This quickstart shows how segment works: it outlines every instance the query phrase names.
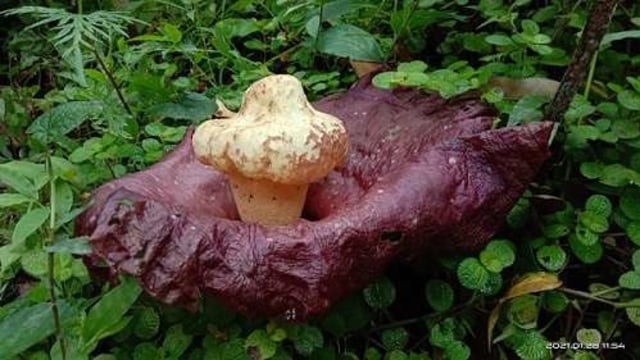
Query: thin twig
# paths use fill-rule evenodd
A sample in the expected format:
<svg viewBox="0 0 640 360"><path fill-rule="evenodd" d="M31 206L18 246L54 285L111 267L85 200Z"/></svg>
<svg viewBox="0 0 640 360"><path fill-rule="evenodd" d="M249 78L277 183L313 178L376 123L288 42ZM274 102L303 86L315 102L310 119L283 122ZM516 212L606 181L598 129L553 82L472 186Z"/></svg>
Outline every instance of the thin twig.
<svg viewBox="0 0 640 360"><path fill-rule="evenodd" d="M578 45L574 52L572 60L564 74L559 88L553 101L549 107L547 112L548 118L555 122L561 122L575 95L596 51L598 50L601 41L606 32L618 0L598 0L591 11L586 25L583 31Z"/></svg>
<svg viewBox="0 0 640 360"><path fill-rule="evenodd" d="M130 108L123 95L121 90L112 74L109 70L101 57L98 53L96 49L93 49L93 53L99 65L107 77L109 81L113 87L120 101L125 109L129 115L133 116L133 113Z"/></svg>
<svg viewBox="0 0 640 360"><path fill-rule="evenodd" d="M60 348L61 356L62 360L66 360L66 346L62 331L59 311L55 289L55 281L54 272L55 260L53 251L47 254L47 277L50 301L56 335ZM46 245L50 246L53 245L55 237L55 223L56 219L55 214L56 207L55 182L51 159L51 153L47 152L46 163L50 187L50 213L48 235L46 241Z"/></svg>

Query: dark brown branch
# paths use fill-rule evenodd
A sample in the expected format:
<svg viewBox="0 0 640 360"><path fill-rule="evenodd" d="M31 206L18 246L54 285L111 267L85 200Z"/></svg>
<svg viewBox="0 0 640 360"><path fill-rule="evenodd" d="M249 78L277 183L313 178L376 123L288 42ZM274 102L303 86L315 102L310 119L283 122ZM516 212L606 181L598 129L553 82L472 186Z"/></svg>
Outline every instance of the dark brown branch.
<svg viewBox="0 0 640 360"><path fill-rule="evenodd" d="M561 122L564 115L577 91L594 55L598 49L601 41L606 32L618 0L598 0L593 7L586 25L581 36L578 46L575 50L571 63L564 74L558 91L553 101L549 107L547 115L549 119L555 122Z"/></svg>

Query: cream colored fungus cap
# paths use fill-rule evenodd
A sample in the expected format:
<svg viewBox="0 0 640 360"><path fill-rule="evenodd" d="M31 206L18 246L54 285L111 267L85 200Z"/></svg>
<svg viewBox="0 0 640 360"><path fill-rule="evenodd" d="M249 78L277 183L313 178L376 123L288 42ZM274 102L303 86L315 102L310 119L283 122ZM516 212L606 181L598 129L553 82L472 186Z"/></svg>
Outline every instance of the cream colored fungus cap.
<svg viewBox="0 0 640 360"><path fill-rule="evenodd" d="M229 118L209 120L201 124L196 130L192 139L194 152L199 161L212 166L221 171L254 179L263 179L285 184L304 184L319 180L344 161L348 148L348 138L342 122L334 116L315 110L307 100L300 81L292 75L271 75L253 83L245 92L239 112Z"/></svg>

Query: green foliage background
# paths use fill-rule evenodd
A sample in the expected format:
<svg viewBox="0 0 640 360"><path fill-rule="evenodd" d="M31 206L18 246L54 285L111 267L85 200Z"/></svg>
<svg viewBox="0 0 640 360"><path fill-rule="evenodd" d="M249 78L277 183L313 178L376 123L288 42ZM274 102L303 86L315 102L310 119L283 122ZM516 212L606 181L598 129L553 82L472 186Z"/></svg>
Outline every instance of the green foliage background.
<svg viewBox="0 0 640 360"><path fill-rule="evenodd" d="M214 299L206 299L197 315L160 304L147 297L133 280L125 278L116 286L93 281L79 257L92 251L85 238L73 238L73 219L82 211L91 191L104 182L143 169L157 161L181 139L187 127L209 118L217 109L215 98L236 109L248 84L270 73L291 73L301 79L311 100L344 90L357 79L347 60L387 62L393 70L378 75L373 82L379 87L412 86L449 98L473 90L500 111L494 126L509 126L542 120L549 92L547 80L538 82L539 92L516 97L490 86L492 77L561 79L593 1L525 0L287 1L124 0L76 1L2 1L0 32L0 319L0 359L316 359L404 360L490 358L552 359L640 358L640 5L633 1L621 1L584 83L551 143L554 156L510 213L501 232L478 254L439 259L433 264L394 265L384 277L335 306L326 316L304 324L289 324L276 319L247 319L227 311Z"/></svg>

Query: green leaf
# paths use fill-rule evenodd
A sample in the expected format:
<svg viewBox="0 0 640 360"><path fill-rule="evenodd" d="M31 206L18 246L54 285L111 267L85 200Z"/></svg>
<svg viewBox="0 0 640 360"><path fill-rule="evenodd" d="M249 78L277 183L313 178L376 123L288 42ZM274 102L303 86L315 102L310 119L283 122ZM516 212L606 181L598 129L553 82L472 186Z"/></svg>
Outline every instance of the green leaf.
<svg viewBox="0 0 640 360"><path fill-rule="evenodd" d="M485 41L490 44L498 46L510 46L515 45L515 44L512 39L508 36L499 34L493 34L486 37L485 36Z"/></svg>
<svg viewBox="0 0 640 360"><path fill-rule="evenodd" d="M322 332L317 327L306 324L302 324L294 327L289 336L292 341L297 352L304 356L308 356L312 354L314 350L322 347L324 342Z"/></svg>
<svg viewBox="0 0 640 360"><path fill-rule="evenodd" d="M16 311L4 317L0 323L0 355L0 359L11 359L15 356L21 354L32 346L41 342L50 336L54 334L55 330L50 303L39 303ZM73 313L72 309L66 302L59 300L58 305L59 315L63 323L67 323L72 319Z"/></svg>
<svg viewBox="0 0 640 360"><path fill-rule="evenodd" d="M273 357L276 353L277 349L277 343L270 339L267 333L264 329L256 329L250 333L245 342L245 347L248 348L252 347L257 349L262 359L269 359Z"/></svg>
<svg viewBox="0 0 640 360"><path fill-rule="evenodd" d="M515 298L511 300L507 314L510 322L523 329L532 329L536 327L539 313L539 306L538 308L539 297L531 294L527 294Z"/></svg>
<svg viewBox="0 0 640 360"><path fill-rule="evenodd" d="M186 93L179 98L176 102L158 104L153 106L148 110L148 114L153 117L179 119L183 119L190 120L194 122L199 122L206 119L211 118L217 109L217 104L212 100L202 94L194 93Z"/></svg>
<svg viewBox="0 0 640 360"><path fill-rule="evenodd" d="M15 169L11 168L10 165L12 163L7 163L3 164L0 164L0 184L4 184L10 188L27 197L32 198L37 198L37 189L33 182L26 176Z"/></svg>
<svg viewBox="0 0 640 360"><path fill-rule="evenodd" d="M102 102L98 101L73 101L58 105L52 109L35 119L27 129L27 133L32 135L41 142L45 144L59 140L65 135L77 128L87 119L98 116L103 110Z"/></svg>
<svg viewBox="0 0 640 360"><path fill-rule="evenodd" d="M578 224L575 229L575 235L578 241L582 244L586 246L592 246L597 243L600 239L600 235L592 231L581 224Z"/></svg>
<svg viewBox="0 0 640 360"><path fill-rule="evenodd" d="M508 125L510 126L534 122L542 120L544 115L542 109L543 105L549 102L549 99L543 96L527 95L517 101L509 115Z"/></svg>
<svg viewBox="0 0 640 360"><path fill-rule="evenodd" d="M4 193L0 195L0 208L10 207L27 203L31 203L35 200L18 193Z"/></svg>
<svg viewBox="0 0 640 360"><path fill-rule="evenodd" d="M598 194L596 194L589 197L586 202L585 207L586 210L590 211L595 214L606 218L610 216L612 212L612 204L610 200L606 196ZM640 206L638 208L640 211Z"/></svg>
<svg viewBox="0 0 640 360"><path fill-rule="evenodd" d="M625 311L630 321L637 326L640 327L640 307L629 307L625 309Z"/></svg>
<svg viewBox="0 0 640 360"><path fill-rule="evenodd" d="M625 232L631 241L637 245L638 246L640 246L640 221L633 221L626 226Z"/></svg>
<svg viewBox="0 0 640 360"><path fill-rule="evenodd" d="M609 224L607 218L596 213L588 210L579 214L578 219L581 224L585 227L591 231L595 233L602 233L608 230Z"/></svg>
<svg viewBox="0 0 640 360"><path fill-rule="evenodd" d="M595 344L599 345L602 341L602 336L600 332L596 329L581 328L577 331L576 336L577 341L583 344Z"/></svg>
<svg viewBox="0 0 640 360"><path fill-rule="evenodd" d="M623 213L629 218L633 220L640 220L640 189L633 187L625 189L620 198L619 206Z"/></svg>
<svg viewBox="0 0 640 360"><path fill-rule="evenodd" d="M381 336L381 340L387 351L396 350L400 350L404 349L407 344L409 340L409 335L407 331L401 327L396 328L384 330Z"/></svg>
<svg viewBox="0 0 640 360"><path fill-rule="evenodd" d="M172 326L167 330L162 346L165 351L165 354L171 359L177 359L181 357L183 353L187 350L192 341L193 337L184 333L183 330L182 324L177 324Z"/></svg>
<svg viewBox="0 0 640 360"><path fill-rule="evenodd" d="M635 183L640 183L640 175L634 171L620 164L612 164L606 166L603 170L603 174L600 178L600 182L606 185L614 187L621 187Z"/></svg>
<svg viewBox="0 0 640 360"><path fill-rule="evenodd" d="M570 230L568 226L564 224L549 224L544 226L543 230L544 236L551 239L555 239L560 238L569 234Z"/></svg>
<svg viewBox="0 0 640 360"><path fill-rule="evenodd" d="M513 244L506 240L492 240L487 245L483 251L479 255L480 262L485 266L487 270L497 273L501 272L505 268L512 265L515 260L515 253Z"/></svg>
<svg viewBox="0 0 640 360"><path fill-rule="evenodd" d="M516 353L521 359L534 360L545 360L549 358L549 351L547 348L548 341L544 337L538 330L527 330L516 336L512 336L514 345L514 349Z"/></svg>
<svg viewBox="0 0 640 360"><path fill-rule="evenodd" d="M133 332L138 338L143 339L150 339L154 337L158 333L160 326L160 317L157 311L153 307L149 307L145 306L138 310L134 316L133 325Z"/></svg>
<svg viewBox="0 0 640 360"><path fill-rule="evenodd" d="M327 54L344 57L355 60L378 62L383 61L383 54L375 38L368 32L358 27L347 24L340 24L320 33L316 44L318 50Z"/></svg>
<svg viewBox="0 0 640 360"><path fill-rule="evenodd" d="M620 104L627 109L636 111L640 110L640 94L634 91L629 90L625 90L617 94L617 99Z"/></svg>
<svg viewBox="0 0 640 360"><path fill-rule="evenodd" d="M489 279L489 272L477 258L470 257L463 260L459 265L457 271L457 275L461 285L469 289L478 290L485 286Z"/></svg>
<svg viewBox="0 0 640 360"><path fill-rule="evenodd" d="M565 294L561 292L557 291L548 291L544 293L543 292L542 297L543 305L547 311L552 313L559 314L563 312L569 304L569 300Z"/></svg>
<svg viewBox="0 0 640 360"><path fill-rule="evenodd" d="M397 71L400 72L409 73L413 72L418 73L423 73L427 68L427 64L426 64L422 61L415 60L415 61L408 62L404 63L400 63L397 68Z"/></svg>
<svg viewBox="0 0 640 360"><path fill-rule="evenodd" d="M582 175L588 179L596 179L600 178L603 174L605 166L601 163L593 162L584 162L580 164L580 171Z"/></svg>
<svg viewBox="0 0 640 360"><path fill-rule="evenodd" d="M622 287L629 289L636 290L640 290L640 272L634 271L630 271L623 274L619 277L619 285Z"/></svg>
<svg viewBox="0 0 640 360"><path fill-rule="evenodd" d="M49 216L49 208L36 208L21 216L21 217L16 224L12 236L12 243L17 244L23 243L27 238L38 230L45 222Z"/></svg>
<svg viewBox="0 0 640 360"><path fill-rule="evenodd" d="M468 360L471 356L471 350L467 344L461 341L456 341L448 344L444 347L444 355L447 360Z"/></svg>
<svg viewBox="0 0 640 360"><path fill-rule="evenodd" d="M637 249L632 256L632 263L634 267L637 272L640 272L640 249Z"/></svg>
<svg viewBox="0 0 640 360"><path fill-rule="evenodd" d="M640 38L640 30L625 30L627 31L622 31L609 33L604 35L601 41L600 46L602 48L608 45L613 42L630 38Z"/></svg>
<svg viewBox="0 0 640 360"><path fill-rule="evenodd" d="M538 249L536 253L536 257L540 264L545 268L550 271L557 271L561 269L564 265L566 261L566 254L560 246L556 245L547 245L549 246L544 246Z"/></svg>
<svg viewBox="0 0 640 360"><path fill-rule="evenodd" d="M138 297L142 290L135 280L125 276L120 284L102 296L100 300L91 308L87 315L82 333L83 338L87 344L95 343L107 335L109 329L120 321L130 308Z"/></svg>
<svg viewBox="0 0 640 360"><path fill-rule="evenodd" d="M163 358L163 354L162 349L158 348L153 344L149 342L144 342L139 344L134 348L133 354L133 360L154 360Z"/></svg>
<svg viewBox="0 0 640 360"><path fill-rule="evenodd" d="M524 227L527 223L531 211L531 207L530 200L525 197L521 197L515 205L510 211L506 218L507 222L512 228L516 229L520 229Z"/></svg>
<svg viewBox="0 0 640 360"><path fill-rule="evenodd" d="M603 249L601 243L597 242L591 246L586 246L579 241L576 236L569 236L569 244L572 251L575 256L584 263L589 264L595 263L600 260L603 254Z"/></svg>
<svg viewBox="0 0 640 360"><path fill-rule="evenodd" d="M376 309L381 309L389 307L395 300L396 294L395 288L392 282L386 277L382 277L369 286L363 290L363 295L366 302L371 308Z"/></svg>
<svg viewBox="0 0 640 360"><path fill-rule="evenodd" d="M434 310L438 312L442 312L448 310L453 305L454 299L454 294L453 290L450 285L446 282L438 279L428 280L425 290L425 295L428 303Z"/></svg>
<svg viewBox="0 0 640 360"><path fill-rule="evenodd" d="M82 236L71 238L64 236L56 239L53 245L45 247L45 252L59 253L63 253L79 255L84 255L92 253L93 250L89 243L89 238L86 236Z"/></svg>

